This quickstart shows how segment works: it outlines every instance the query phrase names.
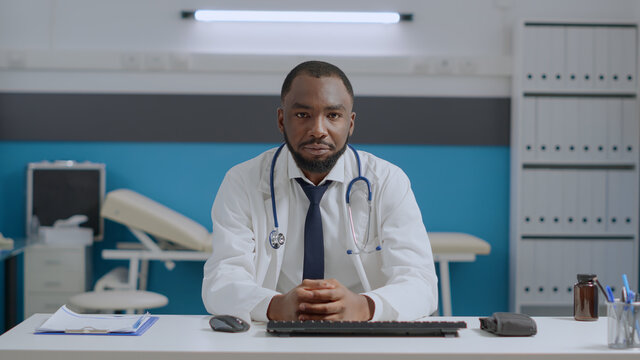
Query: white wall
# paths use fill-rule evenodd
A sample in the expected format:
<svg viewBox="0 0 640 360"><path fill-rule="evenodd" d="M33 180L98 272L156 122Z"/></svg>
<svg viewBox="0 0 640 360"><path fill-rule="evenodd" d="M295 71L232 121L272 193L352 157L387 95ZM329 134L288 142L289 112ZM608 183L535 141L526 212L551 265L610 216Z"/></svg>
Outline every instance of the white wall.
<svg viewBox="0 0 640 360"><path fill-rule="evenodd" d="M276 94L286 71L303 59L316 58L327 59L343 67L350 76L358 94L379 95L510 96L511 36L513 25L519 18L613 20L636 21L640 16L638 0L374 0L306 2L290 0L269 1L247 0L179 0L0 0L0 91L227 93ZM414 22L391 25L263 24L222 24L200 23L180 19L180 10L213 7L224 9L395 10L414 14Z"/></svg>

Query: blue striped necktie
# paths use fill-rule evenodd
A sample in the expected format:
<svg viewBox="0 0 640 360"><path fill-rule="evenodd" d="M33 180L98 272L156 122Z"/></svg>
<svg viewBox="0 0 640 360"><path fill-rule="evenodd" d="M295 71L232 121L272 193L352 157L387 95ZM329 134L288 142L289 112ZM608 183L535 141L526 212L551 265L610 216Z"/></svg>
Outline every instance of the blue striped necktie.
<svg viewBox="0 0 640 360"><path fill-rule="evenodd" d="M304 235L304 252L303 279L324 279L324 253L323 234L321 214L319 205L323 195L332 181L326 181L323 185L315 186L306 182L300 178L296 178L296 180L304 191L310 202L305 222Z"/></svg>

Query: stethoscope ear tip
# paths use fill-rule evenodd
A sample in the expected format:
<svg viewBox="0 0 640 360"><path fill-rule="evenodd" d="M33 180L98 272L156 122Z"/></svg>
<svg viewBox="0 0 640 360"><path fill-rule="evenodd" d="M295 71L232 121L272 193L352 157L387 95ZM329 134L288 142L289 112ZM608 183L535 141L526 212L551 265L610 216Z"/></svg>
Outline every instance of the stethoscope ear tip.
<svg viewBox="0 0 640 360"><path fill-rule="evenodd" d="M382 249L380 245L379 244L376 248L377 251L380 251Z"/></svg>
<svg viewBox="0 0 640 360"><path fill-rule="evenodd" d="M348 251L347 249L347 254L349 255L353 254L353 251L349 249Z"/></svg>

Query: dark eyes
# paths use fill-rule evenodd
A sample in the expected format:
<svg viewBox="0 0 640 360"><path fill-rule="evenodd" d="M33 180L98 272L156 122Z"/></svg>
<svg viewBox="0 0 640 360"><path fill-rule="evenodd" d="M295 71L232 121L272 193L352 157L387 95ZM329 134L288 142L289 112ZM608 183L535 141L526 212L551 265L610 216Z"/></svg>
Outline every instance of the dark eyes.
<svg viewBox="0 0 640 360"><path fill-rule="evenodd" d="M301 112L297 113L295 113L295 116L298 118L302 119L311 117L309 113ZM341 117L341 114L339 113L328 113L327 116L327 118L332 119L337 119Z"/></svg>

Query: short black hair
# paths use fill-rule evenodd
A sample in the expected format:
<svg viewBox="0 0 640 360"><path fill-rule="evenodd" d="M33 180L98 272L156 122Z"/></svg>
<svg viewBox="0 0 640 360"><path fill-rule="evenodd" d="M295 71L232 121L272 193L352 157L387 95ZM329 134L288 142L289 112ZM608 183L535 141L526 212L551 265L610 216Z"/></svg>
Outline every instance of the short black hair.
<svg viewBox="0 0 640 360"><path fill-rule="evenodd" d="M285 97L290 90L293 80L298 76L303 74L318 78L336 76L340 78L345 86L352 100L354 99L354 94L352 86L346 75L341 69L334 65L323 61L306 61L298 65L291 70L286 77L283 83L281 91L281 101L283 102Z"/></svg>

